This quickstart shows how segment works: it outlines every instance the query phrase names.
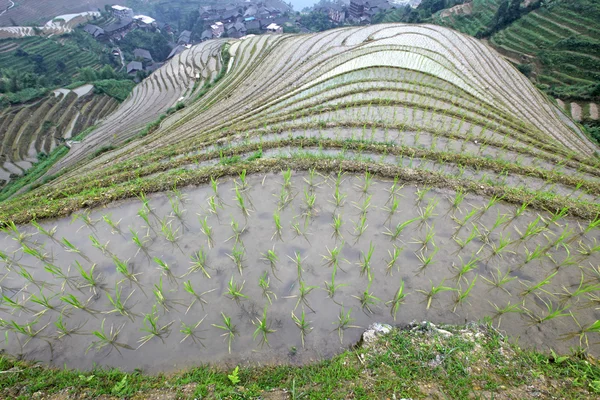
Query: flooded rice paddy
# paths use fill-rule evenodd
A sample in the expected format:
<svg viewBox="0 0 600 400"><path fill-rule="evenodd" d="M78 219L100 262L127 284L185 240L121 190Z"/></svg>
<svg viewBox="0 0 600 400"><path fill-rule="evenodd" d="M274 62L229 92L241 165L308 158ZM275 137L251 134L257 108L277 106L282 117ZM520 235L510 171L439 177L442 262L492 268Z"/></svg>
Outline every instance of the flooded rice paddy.
<svg viewBox="0 0 600 400"><path fill-rule="evenodd" d="M582 344L598 355L597 333L587 328L600 317L600 284L599 229L589 228L588 222L530 210L494 199L375 179L370 176L287 172L225 179L209 185L117 203L103 209L82 212L73 218L50 221L0 233L3 269L0 315L6 339L2 346L6 352L59 366L86 369L99 365L158 372L175 370L202 363L230 364L303 363L334 355L356 342L371 321L401 324L416 320L457 323L488 318L524 345L564 352Z"/></svg>

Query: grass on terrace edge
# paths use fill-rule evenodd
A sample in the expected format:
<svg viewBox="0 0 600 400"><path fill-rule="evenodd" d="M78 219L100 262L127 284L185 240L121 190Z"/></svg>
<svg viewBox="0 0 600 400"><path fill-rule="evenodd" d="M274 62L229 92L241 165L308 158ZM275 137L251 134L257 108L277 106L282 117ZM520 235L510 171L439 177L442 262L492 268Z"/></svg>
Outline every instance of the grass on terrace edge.
<svg viewBox="0 0 600 400"><path fill-rule="evenodd" d="M239 382L235 383L233 367L226 369L208 366L201 366L173 374L146 375L141 371L125 373L115 369L96 369L86 372L64 369L55 369L16 360L6 356L0 357L0 397L20 399L41 398L57 393L73 395L69 398L95 398L105 394L104 399L119 398L144 398L159 393L174 398L220 398L246 399L266 396L270 391L287 392L287 398L349 398L363 399L401 397L422 398L432 393L441 398L491 398L503 393L518 398L531 397L538 393L545 397L562 398L595 398L600 392L600 367L594 359L574 350L570 356L546 355L536 351L524 350L507 340L489 325L469 324L465 326L442 326L454 335L450 337L429 325L420 325L413 330L396 328L369 346L357 346L331 359L303 366L282 366L240 367L238 375ZM290 348L290 357L296 349Z"/></svg>

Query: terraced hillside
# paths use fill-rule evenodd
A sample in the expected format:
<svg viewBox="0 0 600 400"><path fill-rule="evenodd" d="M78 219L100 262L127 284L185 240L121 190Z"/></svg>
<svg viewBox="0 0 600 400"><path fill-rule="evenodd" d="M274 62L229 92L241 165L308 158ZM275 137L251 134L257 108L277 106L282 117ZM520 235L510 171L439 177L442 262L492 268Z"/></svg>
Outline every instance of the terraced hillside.
<svg viewBox="0 0 600 400"><path fill-rule="evenodd" d="M479 36L485 33L494 23L495 16L501 2L501 0L472 0L472 1L443 10L433 15L432 22L444 26L451 27L472 36Z"/></svg>
<svg viewBox="0 0 600 400"><path fill-rule="evenodd" d="M14 0L15 6L0 16L0 26L14 26L13 21L18 25L43 24L57 16L61 15L77 13L89 11L98 11L99 8L103 10L105 5L111 5L116 3L114 1L100 0L78 0L80 1L66 0L38 1L33 0Z"/></svg>
<svg viewBox="0 0 600 400"><path fill-rule="evenodd" d="M596 147L561 109L554 105L508 62L476 39L436 25L385 24L358 28L343 28L311 35L264 35L238 40L206 42L189 50L149 77L115 113L54 169L52 181L0 204L0 219L7 226L0 236L0 259L7 269L0 314L8 341L2 345L7 352L74 368L91 368L93 364L158 371L177 369L202 361L236 364L308 362L337 352L357 340L363 326L378 322L490 320L527 345L564 352L575 346L597 355L600 240L600 163ZM139 119L154 118L181 99L185 105L141 133Z"/></svg>
<svg viewBox="0 0 600 400"><path fill-rule="evenodd" d="M68 40L63 41L38 37L28 37L20 39L8 39L0 41L0 67L4 70L13 70L21 73L30 72L36 72L36 74L43 74L49 77L56 76L75 76L79 69L87 67L96 68L100 66L99 56L97 52L84 49L78 44ZM36 57L42 61L40 63L43 67L43 71L36 70L36 62L33 61Z"/></svg>
<svg viewBox="0 0 600 400"><path fill-rule="evenodd" d="M39 153L49 154L54 148L87 128L111 113L117 107L118 101L106 95L94 95L90 90L91 86L80 95L75 91L69 91L57 92L30 104L10 107L0 110L0 188L13 175L20 175L31 166L32 162L37 162Z"/></svg>
<svg viewBox="0 0 600 400"><path fill-rule="evenodd" d="M99 17L101 13L92 11L73 14L59 15L38 28L35 28L27 26L18 26L0 27L0 39L15 38L19 38L33 36L43 36L60 35L72 32L75 27L85 23L95 17Z"/></svg>
<svg viewBox="0 0 600 400"><path fill-rule="evenodd" d="M501 31L492 36L491 43L519 57L526 62L532 57L536 58L539 71L537 78L539 82L547 85L571 88L561 93L560 87L554 95L562 97L579 97L586 98L599 97L600 93L591 93L600 80L600 13L600 4L596 2L581 2L569 0L553 2L549 7L542 7L528 14ZM586 86L593 89L585 90Z"/></svg>

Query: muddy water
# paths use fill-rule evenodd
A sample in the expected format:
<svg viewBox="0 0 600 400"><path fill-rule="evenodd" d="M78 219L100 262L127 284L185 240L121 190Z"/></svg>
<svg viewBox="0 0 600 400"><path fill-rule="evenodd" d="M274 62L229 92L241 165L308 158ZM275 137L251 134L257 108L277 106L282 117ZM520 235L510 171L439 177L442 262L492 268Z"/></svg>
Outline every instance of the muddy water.
<svg viewBox="0 0 600 400"><path fill-rule="evenodd" d="M182 189L182 218L174 217L172 203L179 204L175 194L150 196L151 228L136 214L142 205L138 200L119 203L91 212L92 226L68 218L42 224L46 229L57 228L53 242L30 225L19 230L32 235L23 243L46 254L46 261L77 278L76 260L87 270L95 263L96 295L79 277L77 286L61 288L61 282L45 271L42 262L24 253L15 237L3 233L0 237L0 248L14 260L5 267L2 293L25 308L14 309L6 299L0 307L0 316L5 322L32 323L30 332L40 332L32 339L5 326L9 340L1 345L9 353L61 366L86 369L96 364L132 370L138 368L151 372L169 371L206 362L236 364L277 363L303 363L331 356L353 344L370 321L401 323L424 319L436 322L458 323L495 316L494 323L525 345L566 352L580 340L560 338L577 328L570 315L538 322L548 314L545 303L571 311L582 327L600 318L592 297L596 291L565 299L554 294L577 289L583 276L585 286L598 284L599 254L583 255L586 246L593 246L600 236L598 230L579 236L585 221L563 220L522 241L518 240L539 214L530 210L493 230L486 239L478 235L461 249L457 241L466 241L476 227L482 233L492 228L498 215L514 216L515 206L499 203L483 210L489 199L468 195L456 211L451 207L454 192L435 189L423 193L408 185L395 192L401 204L390 217L388 198L392 182L374 180L363 194L364 177L344 175L339 191L346 196L340 208L334 205L335 177L314 176L312 191L317 196L313 212L307 217L306 193L310 193L309 174L293 173L291 195L294 199L279 212L283 227L281 238L276 237L273 216L284 181L281 173L247 177L248 187L242 193L251 215L245 216L237 205L233 180L222 180L217 190L223 206L214 215L209 208L212 187ZM568 247L574 263L564 262L567 255L564 245L547 249L547 256L526 263L526 254L549 245L564 231L566 223L573 232ZM335 247L342 249L335 284L340 285L332 299L325 289L325 282L331 282L333 268L325 258ZM421 215L429 204L435 204L435 212L425 221L411 223L394 241L386 233L398 224ZM159 328L168 327L140 347L145 315L154 311ZM468 298L456 305L456 290L444 291L434 295L427 310L427 296L420 291L429 292L432 285L464 290L477 278ZM260 336L253 338L257 319L266 307L271 330L267 344L260 345ZM116 347L88 348L99 339L91 333L101 330L103 320L105 333L118 331ZM209 278L201 272L188 273L192 254L202 248L206 253ZM230 317L237 330L230 353L218 325L223 325L222 313ZM291 317L292 310L299 317L303 309L312 328L303 348L300 333ZM394 320L386 303L391 300L403 280L407 295ZM107 295L115 296L115 286L120 288L131 318L113 311ZM138 282L133 284L116 271L112 256L127 261ZM230 278L243 287L244 297L238 303L226 295ZM59 298L70 293L87 305L87 310L74 309ZM455 267L474 258L475 268L458 281ZM60 339L55 324L62 311L64 324L77 331ZM197 302L188 309L193 298L183 287L188 280L197 293L204 293L205 304ZM353 318L340 341L338 318L342 310ZM492 247L508 236L514 241L500 256L492 256ZM41 292L47 296L53 308L40 315L43 308L31 300ZM271 304L257 283L265 271L270 280ZM360 266L372 245L374 250L370 262L372 284ZM518 303L520 313L506 313L499 319L493 305L503 307ZM147 252L137 250L130 229L146 237ZM297 307L299 280L314 288ZM231 257L234 246L244 250L241 274ZM194 337L183 340L182 323L193 327L202 319ZM211 244L202 232L199 218L206 218L213 231ZM340 238L333 235L332 215L339 215L343 221ZM363 309L359 298L368 287L375 304ZM171 243L161 231L161 220L170 225L177 238ZM262 255L273 248L279 258L273 270ZM358 236L356 228L367 198L365 230ZM457 222L475 208L482 209L459 230ZM402 250L396 264L388 271L387 265L395 246ZM499 289L489 284L498 273L510 280ZM245 228L237 244L231 225L233 220ZM550 283L528 294L526 289L550 276ZM64 237L82 253L69 252L60 243ZM105 253L92 246L90 234L107 247ZM162 273L154 257L169 265L171 275ZM33 284L19 275L19 265L33 276ZM120 223L116 232L103 219L104 215ZM160 305L154 293L161 285L165 301ZM435 254L431 263L424 268L420 259ZM433 239L423 246L427 232L433 232ZM297 222L302 233L299 237L291 226ZM299 278L296 254L302 259ZM598 355L597 344L589 350ZM597 337L590 336L590 343L598 342Z"/></svg>

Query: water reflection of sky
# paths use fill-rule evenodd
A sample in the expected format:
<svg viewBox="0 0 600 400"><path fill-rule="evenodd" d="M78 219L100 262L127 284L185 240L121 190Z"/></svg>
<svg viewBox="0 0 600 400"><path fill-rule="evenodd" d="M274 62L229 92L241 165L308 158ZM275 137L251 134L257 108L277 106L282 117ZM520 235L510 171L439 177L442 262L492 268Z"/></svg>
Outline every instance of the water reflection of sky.
<svg viewBox="0 0 600 400"><path fill-rule="evenodd" d="M293 6L295 11L300 11L304 8L306 7L310 7L318 3L318 0L284 0L284 2L289 3L291 2Z"/></svg>

